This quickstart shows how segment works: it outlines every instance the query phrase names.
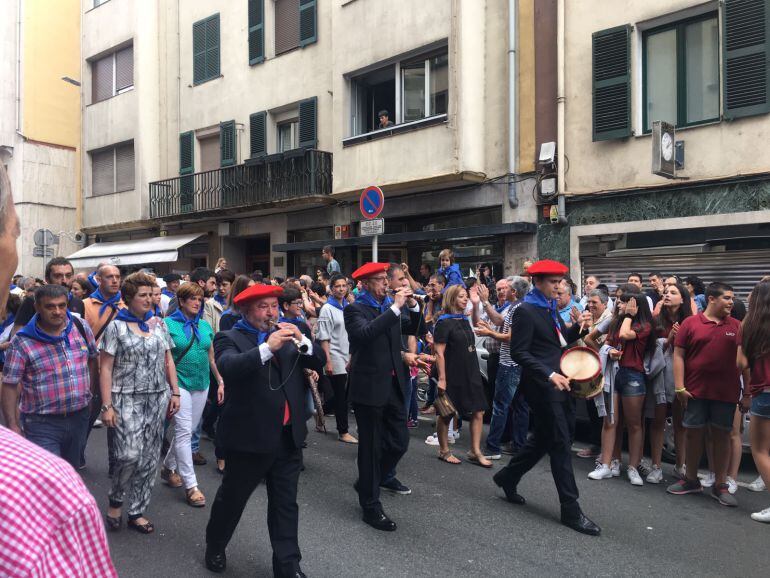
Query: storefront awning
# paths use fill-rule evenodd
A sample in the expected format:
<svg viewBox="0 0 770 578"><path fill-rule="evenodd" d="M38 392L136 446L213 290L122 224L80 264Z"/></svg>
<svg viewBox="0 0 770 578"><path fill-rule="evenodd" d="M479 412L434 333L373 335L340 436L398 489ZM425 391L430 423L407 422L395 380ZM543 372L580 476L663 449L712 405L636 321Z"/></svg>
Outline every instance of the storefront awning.
<svg viewBox="0 0 770 578"><path fill-rule="evenodd" d="M104 262L108 262L116 266L150 264L165 262L174 262L178 260L178 249L185 245L206 234L204 233L194 233L186 235L158 237L125 241L94 243L72 254L67 257L75 269L93 268Z"/></svg>
<svg viewBox="0 0 770 578"><path fill-rule="evenodd" d="M463 227L457 228L382 234L378 239L380 245L421 241L450 241L513 234L535 234L537 230L537 224L526 222L515 222L501 224ZM346 247L364 245L370 245L373 237L351 237L343 239L310 241L292 243L274 244L273 251L280 252L302 251L320 249L328 245L335 247Z"/></svg>

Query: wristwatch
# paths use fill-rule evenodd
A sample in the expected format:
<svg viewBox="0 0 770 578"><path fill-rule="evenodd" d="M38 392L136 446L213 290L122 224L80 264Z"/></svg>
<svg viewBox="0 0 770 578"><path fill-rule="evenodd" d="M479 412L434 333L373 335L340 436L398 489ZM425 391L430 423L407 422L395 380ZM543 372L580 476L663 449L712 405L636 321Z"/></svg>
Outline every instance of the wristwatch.
<svg viewBox="0 0 770 578"><path fill-rule="evenodd" d="M482 302L483 307L485 307L485 308L489 307L490 303L489 301L486 301Z"/></svg>
<svg viewBox="0 0 770 578"><path fill-rule="evenodd" d="M101 408L100 413L103 413L107 411L108 410L113 408L113 405L111 404L107 404L109 405L102 405Z"/></svg>

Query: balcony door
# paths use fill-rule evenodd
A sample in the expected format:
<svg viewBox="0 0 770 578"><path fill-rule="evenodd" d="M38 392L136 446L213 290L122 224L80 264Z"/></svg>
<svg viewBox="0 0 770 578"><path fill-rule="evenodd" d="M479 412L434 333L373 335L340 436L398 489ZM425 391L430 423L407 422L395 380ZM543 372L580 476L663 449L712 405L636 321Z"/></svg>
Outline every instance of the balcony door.
<svg viewBox="0 0 770 578"><path fill-rule="evenodd" d="M215 209L220 207L220 174L218 170L220 167L220 146L219 133L217 132L212 135L198 136L198 142L200 154L200 168L202 174L198 176L200 183L201 189L196 200L196 210L208 210Z"/></svg>

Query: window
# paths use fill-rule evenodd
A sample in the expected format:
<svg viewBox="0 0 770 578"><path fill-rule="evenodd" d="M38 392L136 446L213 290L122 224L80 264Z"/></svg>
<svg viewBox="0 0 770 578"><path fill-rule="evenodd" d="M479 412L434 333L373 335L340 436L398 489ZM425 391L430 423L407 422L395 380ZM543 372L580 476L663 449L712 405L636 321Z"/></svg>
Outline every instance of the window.
<svg viewBox="0 0 770 578"><path fill-rule="evenodd" d="M279 55L300 47L317 42L317 25L316 0L274 0L275 42L275 54Z"/></svg>
<svg viewBox="0 0 770 578"><path fill-rule="evenodd" d="M289 121L280 123L277 126L277 135L278 151L280 153L299 148L298 118Z"/></svg>
<svg viewBox="0 0 770 578"><path fill-rule="evenodd" d="M644 131L651 130L652 122L658 120L667 121L680 127L718 120L720 116L719 30L717 13L710 13L702 16L643 32L643 65Z"/></svg>
<svg viewBox="0 0 770 578"><path fill-rule="evenodd" d="M197 22L193 24L193 74L194 84L199 84L220 76L220 26L219 13L208 18Z"/></svg>
<svg viewBox="0 0 770 578"><path fill-rule="evenodd" d="M448 55L445 47L440 51L397 62L351 78L351 102L352 106L351 121L351 135L354 136L374 131L386 126L380 126L379 113L383 110L388 112L389 122L395 124L407 123L446 114L448 109Z"/></svg>
<svg viewBox="0 0 770 578"><path fill-rule="evenodd" d="M91 63L92 77L92 102L95 103L112 97L133 88L134 82L133 45L118 50Z"/></svg>
<svg viewBox="0 0 770 578"><path fill-rule="evenodd" d="M134 142L130 142L91 152L92 178L92 195L96 196L132 190L135 188L135 173Z"/></svg>

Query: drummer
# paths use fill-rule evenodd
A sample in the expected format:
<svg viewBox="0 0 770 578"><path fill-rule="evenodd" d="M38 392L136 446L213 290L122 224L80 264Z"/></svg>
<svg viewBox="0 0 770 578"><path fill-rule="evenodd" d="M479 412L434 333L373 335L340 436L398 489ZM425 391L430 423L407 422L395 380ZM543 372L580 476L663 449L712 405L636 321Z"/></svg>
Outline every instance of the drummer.
<svg viewBox="0 0 770 578"><path fill-rule="evenodd" d="M557 261L543 260L530 265L527 272L532 278L534 289L524 297L524 302L515 312L512 319L510 347L512 359L522 367L521 388L528 404L536 416L534 433L513 457L508 465L493 477L494 482L503 489L509 502L524 505L526 500L518 492L518 485L524 475L536 465L546 453L550 456L551 469L561 504L561 523L570 528L589 535L600 535L600 528L583 514L578 502L579 494L572 467L570 450L575 426L575 400L569 395L570 383L568 378L559 373L560 358L567 345L586 333L591 320L588 311L577 317L569 329L558 314L556 298L560 281L567 273L567 267Z"/></svg>

